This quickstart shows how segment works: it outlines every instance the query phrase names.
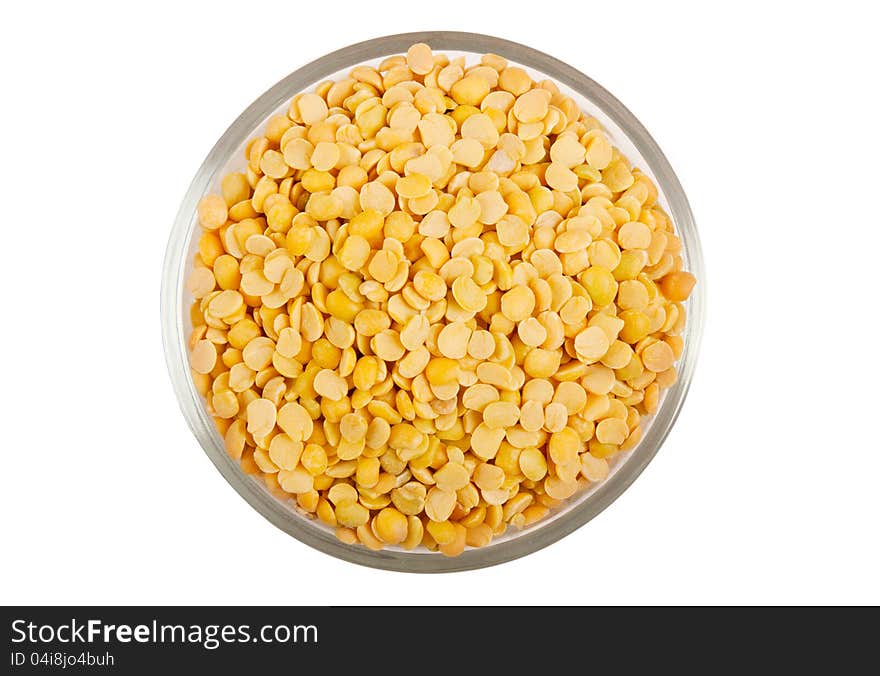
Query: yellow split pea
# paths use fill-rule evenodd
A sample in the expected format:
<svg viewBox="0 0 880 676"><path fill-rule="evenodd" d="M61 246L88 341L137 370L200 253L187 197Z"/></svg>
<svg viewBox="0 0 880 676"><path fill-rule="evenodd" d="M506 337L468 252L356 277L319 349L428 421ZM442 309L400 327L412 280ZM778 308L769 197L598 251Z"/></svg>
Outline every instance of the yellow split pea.
<svg viewBox="0 0 880 676"><path fill-rule="evenodd" d="M539 521L576 492L607 477L615 456L637 445L643 419L659 407L661 390L675 382L689 296L697 280L683 268L682 245L650 179L613 146L601 126L550 80L538 81L497 55L485 55L478 64L436 53L421 43L375 67L359 65L346 76L294 97L285 113L269 119L264 133L247 144L244 170L223 177L219 192L202 198L197 214L202 230L187 287L192 296L190 358L193 379L233 459L278 498L334 530L341 541L370 547L428 548L452 556Z"/></svg>

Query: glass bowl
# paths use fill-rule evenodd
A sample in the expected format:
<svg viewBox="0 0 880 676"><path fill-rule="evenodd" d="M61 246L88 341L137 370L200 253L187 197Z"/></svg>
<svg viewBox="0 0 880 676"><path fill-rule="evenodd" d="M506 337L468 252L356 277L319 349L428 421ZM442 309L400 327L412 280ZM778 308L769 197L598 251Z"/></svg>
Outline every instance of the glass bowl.
<svg viewBox="0 0 880 676"><path fill-rule="evenodd" d="M582 526L608 506L637 478L659 449L680 412L691 381L701 337L705 300L705 276L697 230L683 189L661 150L640 122L613 95L575 68L539 51L514 42L480 34L442 31L401 34L372 39L335 51L295 71L258 98L235 120L209 153L189 187L174 222L165 257L161 298L161 319L166 360L178 401L189 425L205 452L232 487L255 509L277 527L310 546L346 561L377 568L411 572L448 572L480 568L508 561L541 549ZM184 282L197 246L196 204L208 192L219 192L219 181L225 173L244 167L243 148L271 115L286 110L290 98L323 80L342 76L359 63L376 64L389 55L403 53L416 42L423 42L451 57L465 54L470 62L484 53L495 53L526 69L535 79L550 78L602 124L613 143L637 166L654 180L659 192L658 201L672 220L683 245L684 266L700 280L686 304L688 315L677 382L665 392L655 415L643 421L643 438L633 450L617 454L607 479L570 498L564 505L522 532L512 529L483 548L468 548L456 558L423 549L408 551L393 548L376 551L339 542L330 528L297 512L290 501L283 503L270 494L262 482L245 475L228 454L189 372L187 338L190 330L189 297Z"/></svg>

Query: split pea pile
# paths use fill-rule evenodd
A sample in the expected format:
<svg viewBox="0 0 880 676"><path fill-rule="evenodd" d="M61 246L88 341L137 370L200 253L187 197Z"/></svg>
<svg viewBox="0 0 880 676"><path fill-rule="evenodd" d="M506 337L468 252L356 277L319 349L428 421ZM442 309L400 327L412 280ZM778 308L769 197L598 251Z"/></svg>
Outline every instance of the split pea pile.
<svg viewBox="0 0 880 676"><path fill-rule="evenodd" d="M371 548L422 546L454 557L467 546L484 547L508 528L532 525L584 487L607 477L610 457L638 443L641 418L657 409L661 390L676 381L675 362L683 350L684 306L696 279L682 269L681 244L650 180L614 148L598 124L548 80L538 81L494 54L470 66L417 44L377 66L356 66L345 79L325 82L293 99L286 114L273 117L246 149L246 170L223 177L220 194L207 195L199 204L200 241L188 285L192 297L191 371L231 455L246 473L260 477L272 493L333 528L341 541Z"/></svg>

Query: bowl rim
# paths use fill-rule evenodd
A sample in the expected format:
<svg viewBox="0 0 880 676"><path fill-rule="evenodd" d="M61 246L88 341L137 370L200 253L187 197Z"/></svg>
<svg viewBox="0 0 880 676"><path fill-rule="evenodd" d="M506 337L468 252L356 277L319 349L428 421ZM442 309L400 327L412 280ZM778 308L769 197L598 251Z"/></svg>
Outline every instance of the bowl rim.
<svg viewBox="0 0 880 676"><path fill-rule="evenodd" d="M701 341L705 317L705 274L701 245L691 209L680 182L661 149L637 118L611 93L577 69L545 53L513 41L478 33L447 31L425 31L382 36L340 48L295 70L258 97L224 132L195 174L177 213L165 253L161 294L162 337L168 370L178 402L188 424L206 454L229 484L260 514L278 528L307 545L345 561L373 568L405 572L453 572L482 568L510 561L544 548L576 530L603 511L627 489L656 455L676 420L689 389ZM469 548L455 558L433 552L384 550L378 552L344 543L294 513L238 467L228 455L197 392L189 370L187 343L183 321L183 275L187 264L186 248L196 227L195 214L198 201L223 168L226 160L276 108L298 93L341 70L388 55L402 53L415 42L426 42L437 51L450 50L479 54L494 53L535 70L581 94L612 120L642 155L666 200L669 214L684 245L688 267L700 281L689 300L683 353L678 362L679 380L667 390L647 432L622 467L579 503L553 517L550 521L510 539L482 548Z"/></svg>

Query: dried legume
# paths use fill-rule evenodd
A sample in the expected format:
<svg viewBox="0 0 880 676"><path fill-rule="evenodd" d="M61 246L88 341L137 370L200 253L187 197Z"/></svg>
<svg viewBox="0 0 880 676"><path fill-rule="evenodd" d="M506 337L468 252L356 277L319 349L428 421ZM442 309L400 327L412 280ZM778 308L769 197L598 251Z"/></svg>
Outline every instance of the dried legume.
<svg viewBox="0 0 880 676"><path fill-rule="evenodd" d="M617 455L637 445L643 419L658 409L662 389L674 383L693 275L684 270L679 239L650 179L615 148L599 124L549 81L534 82L527 72L491 54L475 66L437 54L419 43L376 68L359 65L347 77L294 97L286 113L269 119L264 133L247 145L242 172L229 173L197 206L202 231L187 287L193 301L189 365L232 458L300 512L334 529L339 540L372 548L422 546L453 556L470 547L486 546L509 527L529 527L583 487L606 479Z"/></svg>

